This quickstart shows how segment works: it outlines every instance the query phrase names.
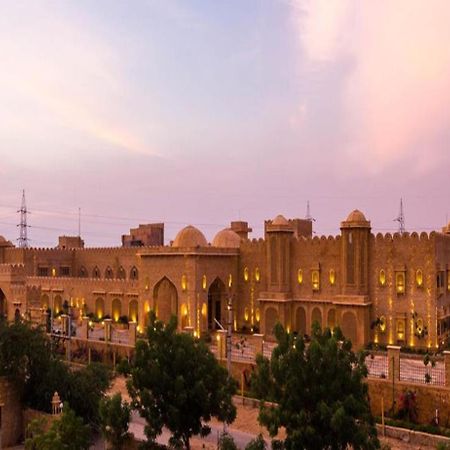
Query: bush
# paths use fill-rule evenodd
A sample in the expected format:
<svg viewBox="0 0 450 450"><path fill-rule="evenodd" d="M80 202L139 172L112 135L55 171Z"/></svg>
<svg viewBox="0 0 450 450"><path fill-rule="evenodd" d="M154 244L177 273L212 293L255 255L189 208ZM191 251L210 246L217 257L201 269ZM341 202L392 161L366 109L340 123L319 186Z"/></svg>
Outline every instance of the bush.
<svg viewBox="0 0 450 450"><path fill-rule="evenodd" d="M238 450L233 438L230 434L229 434L225 432L223 433L222 433L219 440L218 449L221 450Z"/></svg>
<svg viewBox="0 0 450 450"><path fill-rule="evenodd" d="M245 450L266 450L267 446L262 434L259 434L256 438L249 442L245 448Z"/></svg>

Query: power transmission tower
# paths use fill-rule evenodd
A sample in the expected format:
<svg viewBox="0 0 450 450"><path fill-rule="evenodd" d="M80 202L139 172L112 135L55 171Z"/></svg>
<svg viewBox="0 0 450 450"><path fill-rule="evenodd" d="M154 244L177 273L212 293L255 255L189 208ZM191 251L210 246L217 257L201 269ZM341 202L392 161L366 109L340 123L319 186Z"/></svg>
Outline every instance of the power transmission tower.
<svg viewBox="0 0 450 450"><path fill-rule="evenodd" d="M306 214L305 219L310 221L315 222L315 220L312 216L310 210L310 203L308 199L307 203Z"/></svg>
<svg viewBox="0 0 450 450"><path fill-rule="evenodd" d="M19 230L18 246L21 248L27 248L29 244L27 233L27 227L28 229L27 220L27 216L28 212L26 206L25 194L25 190L23 190L22 201L21 208L16 212L20 213L20 224L18 224Z"/></svg>
<svg viewBox="0 0 450 450"><path fill-rule="evenodd" d="M405 225L405 219L403 206L402 197L400 200L400 206L399 213L398 217L393 220L396 221L399 223L399 233L401 234L405 233L406 230Z"/></svg>

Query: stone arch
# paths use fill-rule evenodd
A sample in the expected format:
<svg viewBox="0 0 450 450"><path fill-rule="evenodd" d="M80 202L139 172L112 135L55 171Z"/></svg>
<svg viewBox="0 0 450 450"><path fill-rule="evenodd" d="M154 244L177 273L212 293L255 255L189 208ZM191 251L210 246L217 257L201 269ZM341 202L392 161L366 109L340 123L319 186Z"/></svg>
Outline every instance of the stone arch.
<svg viewBox="0 0 450 450"><path fill-rule="evenodd" d="M321 328L322 326L322 312L320 308L316 306L316 307L313 308L311 315L311 325L313 325L316 321Z"/></svg>
<svg viewBox="0 0 450 450"><path fill-rule="evenodd" d="M104 299L102 297L98 297L95 302L95 315L98 319L102 319L105 315Z"/></svg>
<svg viewBox="0 0 450 450"><path fill-rule="evenodd" d="M95 266L92 273L92 277L95 278L100 278L101 275L100 270L97 266Z"/></svg>
<svg viewBox="0 0 450 450"><path fill-rule="evenodd" d="M117 279L125 280L126 278L126 274L125 269L121 266L120 266L117 271Z"/></svg>
<svg viewBox="0 0 450 450"><path fill-rule="evenodd" d="M62 308L63 304L62 298L60 295L56 295L53 300L53 310L54 314L58 314L62 312Z"/></svg>
<svg viewBox="0 0 450 450"><path fill-rule="evenodd" d="M266 308L265 313L265 330L266 334L271 335L275 334L274 333L274 328L276 324L279 320L279 317L277 308L273 306L270 306Z"/></svg>
<svg viewBox="0 0 450 450"><path fill-rule="evenodd" d="M130 271L130 280L138 280L139 278L139 274L138 269L134 266L133 266Z"/></svg>
<svg viewBox="0 0 450 450"><path fill-rule="evenodd" d="M216 320L221 323L225 319L224 315L226 306L226 288L224 283L218 276L211 284L208 290L208 305L207 309L208 319L208 329L213 330L219 328L216 322ZM225 326L224 324L221 325Z"/></svg>
<svg viewBox="0 0 450 450"><path fill-rule="evenodd" d="M155 286L153 292L154 308L159 320L161 320L165 322L169 321L172 315L178 315L178 295L177 290L175 286L167 277L163 277Z"/></svg>
<svg viewBox="0 0 450 450"><path fill-rule="evenodd" d="M332 330L337 326L336 321L336 310L333 308L332 308L328 310L327 319L327 327L331 330Z"/></svg>
<svg viewBox="0 0 450 450"><path fill-rule="evenodd" d="M0 290L0 317L2 317L6 316L6 297L1 288Z"/></svg>
<svg viewBox="0 0 450 450"><path fill-rule="evenodd" d="M122 309L121 300L117 298L114 298L112 302L112 306L111 310L112 314L112 319L117 322L121 316L122 314Z"/></svg>
<svg viewBox="0 0 450 450"><path fill-rule="evenodd" d="M295 314L295 327L294 331L296 331L299 335L303 336L307 332L306 323L306 312L304 307L300 306L296 309Z"/></svg>
<svg viewBox="0 0 450 450"><path fill-rule="evenodd" d="M355 345L357 341L357 320L356 316L353 311L347 311L343 313L341 323L341 328L342 332L346 338L350 340Z"/></svg>
<svg viewBox="0 0 450 450"><path fill-rule="evenodd" d="M110 266L108 266L105 271L105 279L112 279L114 277L113 272L113 271Z"/></svg>
<svg viewBox="0 0 450 450"><path fill-rule="evenodd" d="M134 299L129 302L128 310L128 314L129 320L134 322L138 322L138 301Z"/></svg>
<svg viewBox="0 0 450 450"><path fill-rule="evenodd" d="M49 296L47 294L43 294L41 297L41 308L45 309L46 311L49 307Z"/></svg>
<svg viewBox="0 0 450 450"><path fill-rule="evenodd" d="M79 270L79 277L82 278L87 278L88 276L88 274L87 269L83 266L81 266Z"/></svg>

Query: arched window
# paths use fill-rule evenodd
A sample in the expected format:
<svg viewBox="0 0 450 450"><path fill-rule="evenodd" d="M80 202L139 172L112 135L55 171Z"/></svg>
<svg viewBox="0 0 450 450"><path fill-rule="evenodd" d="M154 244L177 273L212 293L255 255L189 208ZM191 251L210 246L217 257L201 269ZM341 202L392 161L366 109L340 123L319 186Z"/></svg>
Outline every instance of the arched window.
<svg viewBox="0 0 450 450"><path fill-rule="evenodd" d="M133 266L130 272L130 280L138 280L139 276L138 269L134 266Z"/></svg>
<svg viewBox="0 0 450 450"><path fill-rule="evenodd" d="M111 267L108 266L105 271L105 278L108 279L112 279L113 277L113 272L111 268Z"/></svg>
<svg viewBox="0 0 450 450"><path fill-rule="evenodd" d="M126 273L123 267L121 266L120 266L117 272L117 279L122 279L122 280L126 279Z"/></svg>
<svg viewBox="0 0 450 450"><path fill-rule="evenodd" d="M88 275L88 273L85 267L83 266L81 266L79 270L79 277L82 278L86 278Z"/></svg>
<svg viewBox="0 0 450 450"><path fill-rule="evenodd" d="M100 278L100 271L98 267L96 267L98 266L94 267L92 275L93 278Z"/></svg>

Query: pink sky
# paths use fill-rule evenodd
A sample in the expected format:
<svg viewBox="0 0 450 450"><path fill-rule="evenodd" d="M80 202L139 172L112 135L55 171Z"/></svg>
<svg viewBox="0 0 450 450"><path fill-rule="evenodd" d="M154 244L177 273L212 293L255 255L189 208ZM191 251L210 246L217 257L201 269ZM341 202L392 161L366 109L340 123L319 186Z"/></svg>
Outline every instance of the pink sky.
<svg viewBox="0 0 450 450"><path fill-rule="evenodd" d="M234 219L249 220L256 236L261 236L263 220L282 213L288 217L303 217L309 199L317 234L338 234L340 221L355 207L365 212L375 232L395 231L400 196L404 198L407 230L438 230L449 220L450 118L450 3L445 0L411 0L364 2L345 0L284 0L215 3L162 0L133 3L133 10L118 1L78 2L60 4L0 2L0 51L3 69L0 73L0 235L16 240L21 189L26 188L30 217L32 245L55 245L58 235L77 233L79 206L82 210L82 233L88 245L118 245L122 233L141 222L166 221L166 240L173 239L178 229L188 222L202 228L208 239Z"/></svg>

